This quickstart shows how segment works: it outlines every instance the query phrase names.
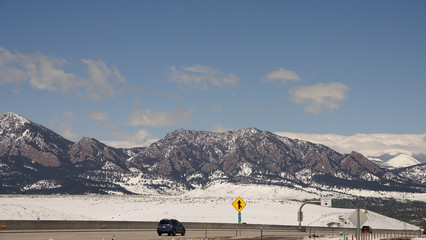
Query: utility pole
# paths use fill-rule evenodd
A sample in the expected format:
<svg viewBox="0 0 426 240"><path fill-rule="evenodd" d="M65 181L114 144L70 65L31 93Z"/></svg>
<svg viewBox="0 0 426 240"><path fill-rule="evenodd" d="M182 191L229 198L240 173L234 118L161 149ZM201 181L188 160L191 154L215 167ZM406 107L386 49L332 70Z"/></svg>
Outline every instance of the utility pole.
<svg viewBox="0 0 426 240"><path fill-rule="evenodd" d="M361 226L360 221L360 208L357 208L357 240L360 240L360 224Z"/></svg>

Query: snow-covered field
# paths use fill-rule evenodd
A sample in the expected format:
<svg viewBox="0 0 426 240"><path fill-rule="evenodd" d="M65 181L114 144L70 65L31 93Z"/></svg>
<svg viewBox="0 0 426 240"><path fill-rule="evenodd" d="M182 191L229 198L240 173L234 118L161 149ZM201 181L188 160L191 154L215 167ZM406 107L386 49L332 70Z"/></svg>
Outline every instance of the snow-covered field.
<svg viewBox="0 0 426 240"><path fill-rule="evenodd" d="M254 224L298 225L297 215L301 202L295 199L308 199L316 196L294 190L283 193L276 189L258 188L234 189L230 186L223 186L213 191L195 190L179 196L151 195L139 195L135 196L125 195L79 195L75 196L65 195L0 195L0 220L108 220L131 221L157 221L162 218L176 218L183 222L213 222L236 223L238 219L238 213L231 203L239 196L248 204L242 211L242 222ZM354 227L348 218L356 209L347 209L323 207L317 205L307 204L302 208L304 217L303 226L319 226ZM418 230L418 227L369 211L365 211L368 219L365 224L377 229L397 229Z"/></svg>

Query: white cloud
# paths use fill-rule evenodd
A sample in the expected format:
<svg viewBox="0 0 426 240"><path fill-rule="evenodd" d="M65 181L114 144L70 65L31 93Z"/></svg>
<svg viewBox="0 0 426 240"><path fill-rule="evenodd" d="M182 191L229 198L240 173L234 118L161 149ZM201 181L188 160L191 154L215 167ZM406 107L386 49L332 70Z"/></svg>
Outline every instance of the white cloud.
<svg viewBox="0 0 426 240"><path fill-rule="evenodd" d="M132 111L129 116L125 123L132 126L151 126L155 127L164 126L176 126L182 124L184 124L188 122L192 115L192 109L184 110L180 109L176 109L172 111L168 110L169 111L160 111L154 112L150 110L146 109L137 109Z"/></svg>
<svg viewBox="0 0 426 240"><path fill-rule="evenodd" d="M87 92L92 99L98 100L104 97L108 97L113 98L121 93L121 91L116 89L115 83L124 83L126 82L125 78L120 75L116 66L112 66L112 69L108 68L105 62L101 60L97 60L83 59L82 62L87 65L89 77L85 83L85 88Z"/></svg>
<svg viewBox="0 0 426 240"><path fill-rule="evenodd" d="M294 71L285 69L281 67L280 66L279 70L274 71L269 73L264 77L263 77L262 81L265 82L279 81L282 85L286 84L288 81L297 82L301 79L300 78Z"/></svg>
<svg viewBox="0 0 426 240"><path fill-rule="evenodd" d="M14 65L13 63L17 61L18 58L17 54L13 54L7 50L0 46L0 84L11 83L16 83L23 82L25 78L25 74L24 73L19 67Z"/></svg>
<svg viewBox="0 0 426 240"><path fill-rule="evenodd" d="M232 129L226 127L220 124L217 124L213 126L211 130L213 132L219 133L224 132L226 132L232 130Z"/></svg>
<svg viewBox="0 0 426 240"><path fill-rule="evenodd" d="M144 147L146 147L160 139L150 138L151 134L146 130L144 129L140 129L134 134L133 135L122 131L116 131L113 133L115 137L119 140L111 140L101 141L104 143L109 146L120 148Z"/></svg>
<svg viewBox="0 0 426 240"><path fill-rule="evenodd" d="M74 132L74 129L73 124L78 120L74 117L74 113L70 111L66 111L61 114L61 115L56 117L49 122L49 124L55 127L60 135L69 140L73 141L77 141L79 138L78 134Z"/></svg>
<svg viewBox="0 0 426 240"><path fill-rule="evenodd" d="M13 83L23 83L28 82L31 87L40 90L45 90L57 92L68 95L75 95L92 99L99 100L104 97L108 97L112 98L121 93L119 86L126 83L125 78L120 74L115 66L109 67L101 60L96 60L83 59L82 62L87 66L89 78L84 78L80 77L75 74L66 72L64 67L68 64L65 59L61 59L51 56L45 56L39 53L28 55L17 52L13 53L0 46L0 84Z"/></svg>
<svg viewBox="0 0 426 240"><path fill-rule="evenodd" d="M339 104L347 98L346 93L348 91L348 87L342 83L335 82L333 83L324 84L322 83L318 83L314 85L306 86L302 86L290 91L291 96L291 100L295 103L300 104L307 104L305 111L310 113L317 114L322 112L323 108L327 108L331 110L339 109Z"/></svg>
<svg viewBox="0 0 426 240"><path fill-rule="evenodd" d="M103 122L108 121L110 120L108 114L107 114L103 112L93 112L88 116L92 119L94 119L94 120Z"/></svg>
<svg viewBox="0 0 426 240"><path fill-rule="evenodd" d="M169 77L170 81L177 83L180 88L187 90L205 90L212 86L223 88L230 87L236 87L240 82L240 80L234 73L226 74L219 70L206 66L195 64L188 67L171 67L170 70Z"/></svg>
<svg viewBox="0 0 426 240"><path fill-rule="evenodd" d="M71 88L75 88L79 84L77 76L71 73L65 73L63 68L66 64L66 60L42 55L38 53L30 55L19 53L14 54L5 49L0 46L0 83L21 83L27 81L32 87L40 90L61 91L65 92Z"/></svg>
<svg viewBox="0 0 426 240"><path fill-rule="evenodd" d="M357 151L368 157L373 156L379 156L383 154L388 154L395 155L404 153L409 155L416 154L426 154L426 134L357 134L352 136L348 136L332 134L312 134L300 133L280 132L276 132L277 135L304 140L325 145L341 153L349 153L352 151Z"/></svg>
<svg viewBox="0 0 426 240"><path fill-rule="evenodd" d="M72 141L77 141L79 137L78 136L74 131L73 127L71 125L67 125L65 122L64 124L62 124L60 128L61 128L61 134L63 137Z"/></svg>

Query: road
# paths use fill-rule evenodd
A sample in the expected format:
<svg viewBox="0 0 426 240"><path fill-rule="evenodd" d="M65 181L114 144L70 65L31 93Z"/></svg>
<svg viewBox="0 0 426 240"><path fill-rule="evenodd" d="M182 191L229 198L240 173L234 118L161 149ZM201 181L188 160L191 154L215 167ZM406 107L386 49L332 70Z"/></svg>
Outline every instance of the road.
<svg viewBox="0 0 426 240"><path fill-rule="evenodd" d="M205 230L187 230L186 235L184 236L168 236L166 235L158 236L155 230L96 230L92 231L32 231L0 232L0 240L74 240L78 239L91 240L110 240L114 238L116 240L154 240L201 239L205 239L206 235ZM246 229L241 231L241 233L234 230L211 230L207 231L207 239L232 239L234 238L239 240L250 239L260 239L261 235L261 231L257 229ZM300 240L309 233L305 233L293 231L278 231L274 230L268 231L263 230L263 240L276 240L280 239L295 240Z"/></svg>

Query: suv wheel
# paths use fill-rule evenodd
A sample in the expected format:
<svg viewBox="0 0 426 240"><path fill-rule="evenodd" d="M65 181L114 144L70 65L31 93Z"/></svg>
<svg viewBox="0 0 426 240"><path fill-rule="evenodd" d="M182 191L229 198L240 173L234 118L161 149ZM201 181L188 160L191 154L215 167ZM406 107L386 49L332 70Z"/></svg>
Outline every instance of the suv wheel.
<svg viewBox="0 0 426 240"><path fill-rule="evenodd" d="M184 230L186 229L183 229L181 235L184 236L186 231Z"/></svg>
<svg viewBox="0 0 426 240"><path fill-rule="evenodd" d="M172 235L175 236L176 236L176 230L177 229L173 230Z"/></svg>

